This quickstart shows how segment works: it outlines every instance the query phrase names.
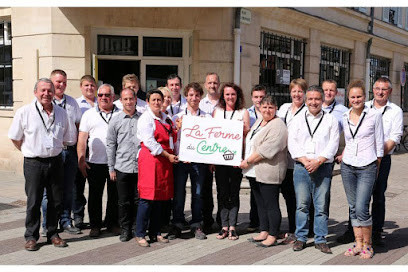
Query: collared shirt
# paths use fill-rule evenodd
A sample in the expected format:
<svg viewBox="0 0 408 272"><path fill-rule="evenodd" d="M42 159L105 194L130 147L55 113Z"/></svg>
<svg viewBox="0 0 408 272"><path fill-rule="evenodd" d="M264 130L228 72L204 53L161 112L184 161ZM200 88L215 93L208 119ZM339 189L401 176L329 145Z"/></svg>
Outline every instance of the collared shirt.
<svg viewBox="0 0 408 272"><path fill-rule="evenodd" d="M166 110L167 110L168 114L170 117L175 115L182 111L187 107L187 103L186 98L181 95L180 94L180 99L177 103L169 105Z"/></svg>
<svg viewBox="0 0 408 272"><path fill-rule="evenodd" d="M119 113L119 109L115 106L114 106L113 110L108 113L99 110L99 108L97 107L92 108L84 113L81 120L79 131L88 133L89 137L88 139L89 155L87 162L98 164L107 164L106 144L106 140L108 125L112 118Z"/></svg>
<svg viewBox="0 0 408 272"><path fill-rule="evenodd" d="M160 155L163 151L162 146L156 140L154 136L155 128L156 130L155 119L162 123L166 123L167 115L161 112L161 118L156 117L149 107L146 110L139 119L138 122L137 138L148 148L153 156Z"/></svg>
<svg viewBox="0 0 408 272"><path fill-rule="evenodd" d="M254 126L253 125L260 116L261 115L257 113L255 107L255 105L254 105L247 109L247 110L249 114L250 118L250 127Z"/></svg>
<svg viewBox="0 0 408 272"><path fill-rule="evenodd" d="M336 102L336 100L334 100L330 105L326 107L322 106L322 110L335 116L338 121L339 129L340 134L343 130L342 122L343 116L343 114L349 109L343 105Z"/></svg>
<svg viewBox="0 0 408 272"><path fill-rule="evenodd" d="M200 101L199 108L203 110L207 113L211 115L212 115L213 112L215 108L218 104L218 100L217 103L213 104L209 98L207 93L206 97L205 97Z"/></svg>
<svg viewBox="0 0 408 272"><path fill-rule="evenodd" d="M70 132L72 133L71 138L75 140L72 142L67 142L67 146L72 146L76 144L77 140L77 136L78 132L76 128L76 124L79 124L81 119L82 113L76 100L72 97L68 95L64 94L62 99L58 100L54 97L53 103L58 106L62 108L66 111L70 124L71 127L76 129L71 129Z"/></svg>
<svg viewBox="0 0 408 272"><path fill-rule="evenodd" d="M138 164L137 159L140 148L140 142L136 136L137 132L137 127L139 116L137 112L131 116L122 111L116 114L109 123L106 141L106 150L108 161L109 172L116 170L125 173L138 173Z"/></svg>
<svg viewBox="0 0 408 272"><path fill-rule="evenodd" d="M47 158L59 155L62 151L65 142L73 141L72 134L69 130L71 129L66 112L62 108L54 106L50 115L49 116L38 101L36 99L29 104L24 106L17 110L8 133L10 139L18 141L23 140L21 150L24 157L32 158L36 157Z"/></svg>
<svg viewBox="0 0 408 272"><path fill-rule="evenodd" d="M298 114L292 121L292 123L288 130L289 134L288 139L288 149L293 159L304 157L311 159L315 159L319 157L323 157L327 159L326 163L333 163L339 144L339 136L338 121L333 115L324 113L322 110L315 116L307 110L302 114Z"/></svg>
<svg viewBox="0 0 408 272"><path fill-rule="evenodd" d="M377 108L373 105L374 101L372 100L366 102L365 105L381 113L382 117L384 133L384 142L391 140L398 144L400 143L401 138L403 134L403 113L401 108L395 104L389 101L387 101L386 105L380 108ZM393 154L395 147L388 153L389 154Z"/></svg>
<svg viewBox="0 0 408 272"><path fill-rule="evenodd" d="M352 109L343 114L343 122L345 141L346 144L344 149L342 161L346 164L358 167L366 166L375 161L379 157L383 157L384 153L384 138L382 118L381 113L366 106L365 107L356 126L349 120L350 113ZM355 135L354 140L351 132ZM357 127L359 128L356 134Z"/></svg>
<svg viewBox="0 0 408 272"><path fill-rule="evenodd" d="M140 115L144 113L146 110L148 106L148 104L144 101L138 98L136 98L136 110ZM122 102L118 99L119 100L114 101L114 103L118 109L123 110L123 106Z"/></svg>
<svg viewBox="0 0 408 272"><path fill-rule="evenodd" d="M84 114L84 112L96 106L97 106L97 99L95 96L94 101L94 106L90 105L84 96L83 95L75 100L77 101L79 107L80 107L82 114Z"/></svg>

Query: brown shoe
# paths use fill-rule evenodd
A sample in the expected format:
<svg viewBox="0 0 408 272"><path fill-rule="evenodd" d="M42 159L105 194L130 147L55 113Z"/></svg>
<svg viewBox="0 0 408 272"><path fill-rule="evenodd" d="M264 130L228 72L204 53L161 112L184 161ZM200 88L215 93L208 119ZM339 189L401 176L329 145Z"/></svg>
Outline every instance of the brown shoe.
<svg viewBox="0 0 408 272"><path fill-rule="evenodd" d="M118 226L115 226L108 228L107 231L115 235L119 235L121 234L121 230Z"/></svg>
<svg viewBox="0 0 408 272"><path fill-rule="evenodd" d="M95 238L100 236L101 234L101 230L98 228L92 228L90 231L89 235L91 238Z"/></svg>
<svg viewBox="0 0 408 272"><path fill-rule="evenodd" d="M296 240L296 241L293 245L293 250L295 251L299 251L303 250L306 246L306 243L298 240Z"/></svg>
<svg viewBox="0 0 408 272"><path fill-rule="evenodd" d="M27 242L26 240L25 249L28 251L35 251L39 250L39 247L36 241L34 240L28 240Z"/></svg>
<svg viewBox="0 0 408 272"><path fill-rule="evenodd" d="M51 243L56 247L67 247L68 245L65 241L58 236L55 237L51 239Z"/></svg>
<svg viewBox="0 0 408 272"><path fill-rule="evenodd" d="M135 239L138 245L142 247L150 247L150 245L144 237L135 237Z"/></svg>
<svg viewBox="0 0 408 272"><path fill-rule="evenodd" d="M169 239L167 239L162 236L157 236L157 242L162 243L169 243Z"/></svg>
<svg viewBox="0 0 408 272"><path fill-rule="evenodd" d="M332 254L332 252L328 245L326 244L328 243L318 243L320 244L315 244L315 248L326 254Z"/></svg>

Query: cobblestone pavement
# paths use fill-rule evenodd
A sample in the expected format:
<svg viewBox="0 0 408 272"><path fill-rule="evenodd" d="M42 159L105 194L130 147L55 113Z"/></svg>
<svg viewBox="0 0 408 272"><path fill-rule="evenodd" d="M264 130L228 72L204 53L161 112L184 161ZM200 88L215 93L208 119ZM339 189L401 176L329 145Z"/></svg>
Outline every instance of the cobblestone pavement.
<svg viewBox="0 0 408 272"><path fill-rule="evenodd" d="M328 255L324 254L314 248L313 239L309 239L306 249L300 252L293 252L291 246L280 245L268 248L259 248L246 240L253 234L245 232L248 224L249 199L247 183L243 181L241 193L241 203L238 230L240 237L238 241L217 240L215 231L209 235L207 240L198 240L193 238L187 233L183 233L182 238L173 240L168 244L153 243L150 248L140 248L133 240L124 243L119 241L118 236L112 236L105 231L99 239L88 238L89 230L85 230L79 235L70 235L62 232L60 236L70 244L67 248L56 248L46 243L46 239L41 236L39 243L41 247L39 251L31 252L24 251L24 230L25 206L24 181L23 177L10 172L0 171L0 264L26 265L31 264L73 265L90 264L94 265L109 264L141 264L150 265L154 264L167 265L175 264L200 265L277 265L316 265L320 264L331 265L389 264L398 265L408 265L408 153L402 153L393 155L392 167L386 195L387 199L387 210L385 227L386 243L386 248L377 248L374 258L367 260L361 260L357 257L345 257L342 253L353 244L344 245L336 243L336 238L344 232L348 217L348 208L340 175L335 175L332 184L328 242L334 254ZM287 228L286 210L282 196L280 200L283 219L282 230ZM190 215L189 201L186 205L186 215ZM337 165L334 173L338 173Z"/></svg>

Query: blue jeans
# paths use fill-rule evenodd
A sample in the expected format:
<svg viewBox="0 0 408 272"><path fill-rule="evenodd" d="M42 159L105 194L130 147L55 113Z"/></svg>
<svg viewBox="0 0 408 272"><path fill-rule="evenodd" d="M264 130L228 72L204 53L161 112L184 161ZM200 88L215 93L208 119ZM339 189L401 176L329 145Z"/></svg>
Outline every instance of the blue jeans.
<svg viewBox="0 0 408 272"><path fill-rule="evenodd" d="M186 183L189 175L190 175L191 187L191 205L192 219L190 223L192 228L200 228L202 221L202 198L201 194L204 181L208 165L200 163L180 163L174 166L174 187L173 210L173 218L172 222L177 228L182 228L182 223L185 222L184 212L186 193Z"/></svg>
<svg viewBox="0 0 408 272"><path fill-rule="evenodd" d="M341 167L341 174L345 191L349 205L351 224L354 227L363 227L372 225L372 219L369 210L369 206L375 181L376 177L377 167L375 162L363 167L356 167L348 165L342 162Z"/></svg>
<svg viewBox="0 0 408 272"><path fill-rule="evenodd" d="M328 224L329 200L333 166L332 163L327 163L323 164L313 173L310 175L301 163L295 163L293 176L296 199L296 229L295 234L298 240L306 243L309 230L309 208L313 198L314 210L315 208L314 221L314 240L315 244L326 243L327 241L325 237L328 233Z"/></svg>
<svg viewBox="0 0 408 272"><path fill-rule="evenodd" d="M373 232L382 232L384 224L385 218L385 192L387 188L387 184L388 178L390 172L391 164L391 155L387 155L382 158L379 168L379 173L374 186L373 193L372 212L373 228Z"/></svg>
<svg viewBox="0 0 408 272"><path fill-rule="evenodd" d="M144 199L140 199L139 201L136 220L136 229L134 235L136 237L145 237L148 226L149 228L149 236L157 236L161 235L160 229L161 227L161 216L160 218L161 213L162 205L165 201L148 200Z"/></svg>
<svg viewBox="0 0 408 272"><path fill-rule="evenodd" d="M62 156L64 172L63 193L63 209L60 218L60 227L64 228L71 224L71 220L72 201L74 182L78 166L77 161L77 155L76 150L74 146L70 146L62 151ZM47 203L47 193L45 189L42 202L43 221L42 225L44 229L46 225Z"/></svg>

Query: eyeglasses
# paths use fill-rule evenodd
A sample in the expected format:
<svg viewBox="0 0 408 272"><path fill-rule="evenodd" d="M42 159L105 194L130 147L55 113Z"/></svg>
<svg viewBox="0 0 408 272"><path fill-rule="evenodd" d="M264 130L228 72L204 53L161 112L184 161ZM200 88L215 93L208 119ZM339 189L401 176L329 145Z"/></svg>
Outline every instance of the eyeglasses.
<svg viewBox="0 0 408 272"><path fill-rule="evenodd" d="M108 98L112 95L110 93L104 94L106 93L101 93L97 94L98 96L99 97L103 97L104 96Z"/></svg>
<svg viewBox="0 0 408 272"><path fill-rule="evenodd" d="M391 88L383 88L375 87L374 90L377 91L384 91L384 92L389 90Z"/></svg>

